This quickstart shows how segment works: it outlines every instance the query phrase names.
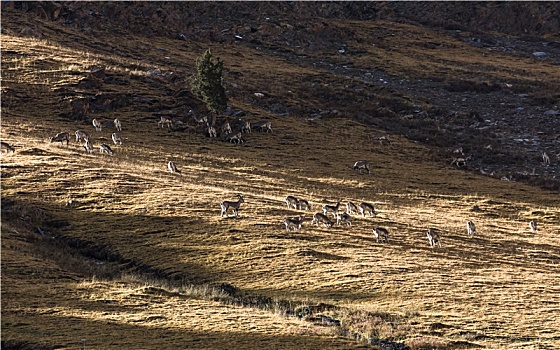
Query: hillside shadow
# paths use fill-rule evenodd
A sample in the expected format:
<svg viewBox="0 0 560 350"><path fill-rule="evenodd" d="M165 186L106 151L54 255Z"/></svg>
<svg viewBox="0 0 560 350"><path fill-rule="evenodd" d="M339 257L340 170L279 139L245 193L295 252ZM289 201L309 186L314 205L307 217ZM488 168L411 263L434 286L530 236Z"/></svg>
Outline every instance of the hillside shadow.
<svg viewBox="0 0 560 350"><path fill-rule="evenodd" d="M27 220L35 227L31 229L38 234L55 241L58 245L67 246L85 258L95 260L98 264L105 262L119 266L122 271L116 271L115 275L125 272L141 273L174 281L181 281L185 283L207 283L213 281L207 276L211 275L204 266L183 261L174 258L179 252L178 248L161 246L161 243L173 238L168 227L192 223L191 218L180 217L176 218L144 215L122 215L97 211L93 212L74 208L61 208L44 202L39 203L2 197L2 221L19 220L18 210L28 213L38 212L42 213L40 218ZM90 223L96 223L97 231L91 235L82 235L81 231L89 228ZM128 246L142 247L142 255L127 250ZM188 246L181 249L182 253L188 252L197 253L194 247L191 252ZM188 241L188 234L194 234L192 230L187 229L184 236ZM205 227L210 227L212 223L205 223ZM123 240L115 240L115 237L123 237ZM203 231L194 233L207 234ZM58 254L53 251L53 257Z"/></svg>
<svg viewBox="0 0 560 350"><path fill-rule="evenodd" d="M332 349L336 348L355 349L364 347L355 341L342 338L335 339L328 337L310 334L278 335L268 335L263 332L246 332L243 324L232 324L230 319L225 315L222 325L202 324L195 329L159 327L158 317L131 320L115 321L101 317L97 320L86 317L81 318L54 314L50 315L43 315L39 313L34 313L29 316L30 323L16 324L8 323L3 316L3 338L12 339L11 343L3 342L2 349L21 349L17 344L41 344L33 349L55 349L60 348L83 349L130 349L134 348L153 349L211 349L222 350L230 347L234 343L236 348L254 348L258 346L267 349L293 349L299 346L305 348ZM80 305L67 305L79 313ZM73 330L56 331L71 324ZM214 329L222 327L223 331L218 331ZM86 304L84 311L90 310ZM98 309L96 304L91 310ZM57 337L52 334L62 334ZM132 321L139 324L130 324Z"/></svg>

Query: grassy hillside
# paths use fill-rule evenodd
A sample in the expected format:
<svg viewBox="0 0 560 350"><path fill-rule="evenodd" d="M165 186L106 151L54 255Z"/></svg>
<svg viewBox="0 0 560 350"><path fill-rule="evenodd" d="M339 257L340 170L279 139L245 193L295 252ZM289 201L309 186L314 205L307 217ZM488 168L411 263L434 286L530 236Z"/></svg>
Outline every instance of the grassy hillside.
<svg viewBox="0 0 560 350"><path fill-rule="evenodd" d="M407 129L431 136L432 130L409 126L401 135L394 109L430 105L425 101L315 65L292 60L259 47L234 43L205 43L129 34L87 33L13 12L2 13L2 140L16 147L14 153L2 153L2 346L8 348L66 349L289 348L405 348L419 349L514 348L553 349L560 346L558 325L553 322L560 307L558 272L560 257L560 199L557 193L452 167L438 149L412 141ZM204 107L190 95L186 80L192 73L196 58L208 48L225 62L227 87L232 109L246 111L248 121L271 120L274 133L254 132L244 135L245 143L234 144L206 137L187 111L204 114ZM478 69L476 60L464 61L474 49L442 33L418 27L428 41L449 42L455 53L435 50L450 61L408 59L404 52L372 49L351 62L354 68L372 62L390 74L403 74L403 78L437 75L442 66ZM352 226L317 227L309 220L324 205L339 201L372 202L378 214L373 217L353 216ZM484 69L498 75L517 74L548 87L537 76L557 70L555 65L537 65L514 56L500 55ZM62 130L72 135L77 128L91 132L95 152L88 155L74 139L68 146L47 141ZM220 201L235 200L237 193L244 196L239 218L220 218ZM389 27L405 46L414 27L383 22L367 25ZM302 213L308 218L301 232L286 232L283 219ZM284 199L288 194L309 200L311 211L287 209ZM110 123L115 118L122 120L124 144L113 146ZM443 247L429 247L425 233L431 227L441 230ZM376 243L371 230L379 225L390 230L390 243ZM359 174L351 169L354 162L363 158L372 164L372 174ZM158 127L159 115L173 116L176 125L171 129ZM466 233L466 220L476 222L478 234L470 238ZM111 143L114 156L99 154L100 143ZM89 122L93 118L109 123L98 133ZM98 66L106 69L100 81L89 73ZM333 21L339 28L354 28L357 22ZM182 172L174 175L166 170L171 159ZM540 232L530 233L528 221L537 220ZM374 123L362 117L370 112L380 113ZM77 106L89 100L89 109L84 116ZM508 71L505 67L517 65L527 74ZM391 143L380 142L379 136L388 134ZM343 65L338 56L324 60ZM32 34L37 27L43 35Z"/></svg>

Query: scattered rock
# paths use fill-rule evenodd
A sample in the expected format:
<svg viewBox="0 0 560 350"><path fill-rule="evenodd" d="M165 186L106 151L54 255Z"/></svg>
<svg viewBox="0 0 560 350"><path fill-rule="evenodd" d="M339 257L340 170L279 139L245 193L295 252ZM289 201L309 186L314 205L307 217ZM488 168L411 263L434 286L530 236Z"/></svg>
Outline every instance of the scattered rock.
<svg viewBox="0 0 560 350"><path fill-rule="evenodd" d="M38 39L40 39L44 36L43 35L38 29L33 29L29 27L24 27L20 32L22 35L34 37Z"/></svg>

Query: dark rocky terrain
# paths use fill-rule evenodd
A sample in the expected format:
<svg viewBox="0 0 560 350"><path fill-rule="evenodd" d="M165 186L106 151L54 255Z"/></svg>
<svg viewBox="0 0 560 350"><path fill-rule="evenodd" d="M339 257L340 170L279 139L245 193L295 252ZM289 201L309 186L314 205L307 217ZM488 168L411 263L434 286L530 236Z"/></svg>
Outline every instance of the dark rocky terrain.
<svg viewBox="0 0 560 350"><path fill-rule="evenodd" d="M8 1L3 4L4 8L18 8L24 11L36 13L41 18L60 21L68 25L84 29L115 29L128 30L149 35L167 35L177 32L199 34L198 30L210 31L236 24L257 28L268 18L274 21L284 21L293 25L303 25L310 19L385 20L436 27L443 29L469 31L475 33L494 32L507 35L524 37L533 39L549 35L557 36L560 25L560 5L556 1L522 2L371 2L319 2L313 1L303 2L124 2L95 3L84 1L54 2L50 1L28 2L16 2ZM192 39L200 40L198 35Z"/></svg>

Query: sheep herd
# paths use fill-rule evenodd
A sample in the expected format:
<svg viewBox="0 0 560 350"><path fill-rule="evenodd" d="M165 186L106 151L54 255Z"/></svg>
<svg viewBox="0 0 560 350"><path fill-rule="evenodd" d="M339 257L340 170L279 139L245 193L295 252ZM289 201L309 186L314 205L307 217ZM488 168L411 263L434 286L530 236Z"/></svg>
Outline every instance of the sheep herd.
<svg viewBox="0 0 560 350"><path fill-rule="evenodd" d="M84 150L88 153L93 153L93 144L91 140L91 134L85 130L80 129L75 131L75 138L77 143L84 142ZM49 138L51 143L56 142L60 142L62 146L66 142L67 147L70 141L70 134L67 132L59 132L54 136ZM122 139L118 132L122 131L122 126L120 120L116 119L113 122L115 128L117 132L112 133L111 138L115 145L122 145ZM108 145L103 143L99 145L100 153L104 154L113 155L114 153L113 149ZM103 128L103 124L97 119L93 119L92 124L97 132L101 132Z"/></svg>
<svg viewBox="0 0 560 350"><path fill-rule="evenodd" d="M345 202L346 210L340 213L341 200L334 205L325 204L322 208L322 213L318 212L313 215L311 224L322 225L330 229L334 224L352 226L352 216L359 213L364 217L368 216L374 217L376 213L373 205L365 202L356 205L350 201ZM260 121L252 124L237 118L233 123L237 131L232 131L230 122L226 120L220 129L223 141L242 143L241 133L251 132L251 128L266 132L272 132L271 122L267 120ZM221 211L221 217L228 217L228 211L232 211L234 216L238 218L240 206L244 201L243 195L237 195L237 201L224 201L220 203ZM298 232L307 219L305 213L296 217L287 217L283 221L287 232ZM305 210L311 210L309 201L289 195L284 199L288 209ZM76 130L75 135L77 143L85 142L83 146L86 152L93 153L93 146L89 132L84 130ZM431 228L426 231L426 236L431 247L442 246L440 230ZM389 242L389 231L382 227L374 227L372 231L377 242ZM208 122L208 118L205 116L201 118L194 118L198 125L205 125L207 129L206 135L210 137L216 137L217 133L215 127ZM113 124L116 131L110 136L115 145L122 145L122 139L119 133L123 130L119 119L114 119ZM370 174L370 163L364 160L354 162L352 169L361 174L363 170ZM50 142L60 142L68 146L70 139L70 134L66 132L61 132L50 138ZM173 119L161 116L157 126L172 128ZM114 152L109 145L103 143L98 146L101 154L113 155ZM475 224L469 220L466 224L468 237L477 234ZM103 125L99 120L93 119L92 124L98 133L102 131ZM2 140L2 152L14 152L14 148ZM175 164L169 160L167 169L173 173L180 173ZM532 233L538 233L537 222L533 220L528 224Z"/></svg>
<svg viewBox="0 0 560 350"><path fill-rule="evenodd" d="M233 143L244 143L242 136L243 133L249 133L253 130L265 132L273 132L270 120L263 120L252 123L241 119L235 118L229 121L227 117L220 129L221 140ZM191 109L187 115L192 115L198 126L203 126L205 131L205 135L209 137L218 137L218 133L214 124L210 124L207 116L196 117ZM94 148L91 140L91 136L88 131L79 129L75 133L76 143L83 143L84 150L88 153L93 153ZM118 119L114 119L112 123L116 132L111 133L111 139L115 145L123 145L123 140L119 133L122 131L122 122ZM49 138L50 142L59 142L68 146L71 138L69 132L60 132ZM157 124L159 127L171 129L174 122L171 117L161 116ZM99 145L99 152L103 154L114 155L114 150L108 145L104 143ZM103 132L104 124L99 119L93 119L91 123L97 132ZM2 142L2 151L14 152L14 148L5 142ZM174 164L169 161L168 166L169 172L179 172ZM176 121L177 124L184 124L180 121Z"/></svg>
<svg viewBox="0 0 560 350"><path fill-rule="evenodd" d="M360 213L362 217L373 217L377 214L373 205L369 203L363 202L356 206L353 202L349 201L345 202L346 210L340 213L341 200L334 205L326 204L322 206L322 212L314 213L311 223L318 226L321 224L327 228L333 227L335 225L343 225L352 226L352 214L356 214ZM285 218L283 221L287 232L297 232L301 230L303 224L307 219L305 213L298 216ZM239 217L239 209L244 200L243 195L237 194L238 201L224 201L220 204L221 208L221 217L226 216L229 208L231 208L235 217ZM285 199L288 209L311 210L311 206L307 200L302 199L289 195ZM389 232L386 228L380 227L373 227L373 234L377 242L384 242L389 243ZM440 235L437 229L431 228L426 232L430 246L441 245ZM467 224L469 235L476 233L473 222L469 221ZM332 214L332 219L328 217Z"/></svg>
<svg viewBox="0 0 560 350"><path fill-rule="evenodd" d="M328 204L322 205L322 212L315 213L312 217L311 225L322 225L327 228L331 228L335 225L343 225L352 226L352 215L359 214L363 217L373 217L377 214L372 204L364 202L357 205L350 201L345 202L346 210L342 212L340 211L341 201L338 201L335 205ZM303 224L307 219L305 213L298 216L285 218L283 221L287 232L297 232L301 230ZM231 208L235 217L239 217L239 209L244 200L243 195L237 194L238 201L223 201L220 205L222 210L221 217L228 217L228 209ZM308 201L291 195L284 198L288 209L305 210L311 210L311 206ZM426 236L431 247L437 246L442 247L441 232L435 228L431 228L426 231ZM381 227L374 227L372 231L377 243L383 242L388 243L390 235L388 229ZM473 221L470 220L466 222L467 236L474 236L477 232L476 227ZM537 223L535 219L529 222L529 227L532 233L538 233ZM366 164L369 169L369 164L365 161L358 161L362 164ZM332 219L328 216L332 215ZM355 171L358 168L354 167Z"/></svg>

